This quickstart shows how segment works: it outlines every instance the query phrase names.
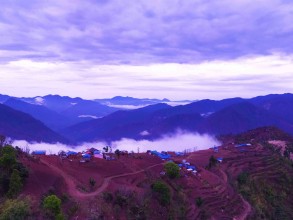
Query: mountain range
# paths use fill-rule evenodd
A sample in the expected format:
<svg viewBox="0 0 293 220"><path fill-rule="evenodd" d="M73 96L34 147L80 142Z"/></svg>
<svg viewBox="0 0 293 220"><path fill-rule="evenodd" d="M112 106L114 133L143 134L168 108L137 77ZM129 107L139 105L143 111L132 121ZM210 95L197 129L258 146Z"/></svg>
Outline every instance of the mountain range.
<svg viewBox="0 0 293 220"><path fill-rule="evenodd" d="M42 124L43 128L53 132L50 142L64 141L68 140L75 144L84 142L101 141L107 141L109 142L123 138L130 138L138 140L143 139L153 140L159 138L164 135L171 135L179 130L203 134L205 133L213 135L235 134L262 126L275 126L293 135L293 94L279 94L277 95L271 95L261 96L249 99L237 98L233 98L221 100L211 100L207 99L193 102L188 104L173 106L166 104L171 101L166 99L161 100L157 99L140 99L129 97L115 97L111 99L87 100L76 98L64 97L56 95L50 95L41 97L25 98L19 98L0 95L0 102L10 109L20 112L29 117L33 122L37 121ZM8 136L15 138L21 138L16 135L22 133L23 126L14 126L14 129L7 129L9 122L2 117L0 126L0 132ZM34 131L27 129L27 136L21 135L22 139L40 141L39 135L34 138ZM144 102L145 107L129 110L122 110L113 106L121 105L141 106ZM10 117L11 124L18 125L22 121L23 115L18 115L18 117ZM6 121L3 125L2 120Z"/></svg>

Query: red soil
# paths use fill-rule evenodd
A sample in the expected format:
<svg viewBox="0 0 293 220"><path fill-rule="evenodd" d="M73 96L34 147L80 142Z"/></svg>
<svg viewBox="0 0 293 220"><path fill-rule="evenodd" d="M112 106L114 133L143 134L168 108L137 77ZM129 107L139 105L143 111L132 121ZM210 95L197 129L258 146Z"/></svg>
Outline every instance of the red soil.
<svg viewBox="0 0 293 220"><path fill-rule="evenodd" d="M84 206L89 205L93 199L105 190L110 191L121 188L134 190L139 193L144 191L144 182L151 178L154 179L160 178L160 173L163 169L163 161L156 157L146 154L136 154L135 157L120 156L118 160L108 161L101 159L94 159L87 163L80 163L78 159L71 160L66 159L62 161L56 156L44 156L39 158L39 160L23 159L23 163L30 169L30 175L24 189L24 195L31 195L38 199L52 187L61 194L65 192L78 201L84 201ZM188 195L187 200L188 205L187 210L187 219L198 219L203 213L203 209L207 212L210 219L235 219L239 220L246 219L252 211L250 204L241 197L230 184L242 170L247 168L251 162L261 167L261 162L262 148L258 146L247 147L247 152L241 153L237 148L220 148L219 154L210 149L192 153L186 156L177 157L173 158L175 162L181 162L184 158L193 165L198 167L200 171L196 175L183 170L181 172L183 176L175 182L181 186L184 193ZM205 169L212 154L216 157L223 157L224 161L215 168L209 170ZM202 207L198 208L195 203L196 197L202 197L204 201ZM93 178L97 181L95 188L91 189L89 185L89 178ZM166 182L170 181L165 177ZM171 186L173 182L169 182Z"/></svg>

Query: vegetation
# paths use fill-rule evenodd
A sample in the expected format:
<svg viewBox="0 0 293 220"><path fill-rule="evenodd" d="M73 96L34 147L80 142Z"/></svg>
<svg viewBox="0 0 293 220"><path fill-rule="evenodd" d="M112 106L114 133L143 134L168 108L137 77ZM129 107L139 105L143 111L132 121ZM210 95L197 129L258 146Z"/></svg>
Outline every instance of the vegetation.
<svg viewBox="0 0 293 220"><path fill-rule="evenodd" d="M10 179L9 188L9 190L7 194L8 197L12 198L16 196L21 192L23 184L22 185L22 180L21 178L18 170L14 169Z"/></svg>
<svg viewBox="0 0 293 220"><path fill-rule="evenodd" d="M113 201L113 196L111 192L103 192L103 194L102 195L105 202L109 203Z"/></svg>
<svg viewBox="0 0 293 220"><path fill-rule="evenodd" d="M238 175L237 180L237 186L239 191L249 202L254 207L255 211L252 217L254 219L292 219L293 217L292 213L293 209L292 204L293 195L292 191L293 183L293 172L292 167L288 165L287 161L280 156L275 156L278 154L274 154L263 159L267 166L271 166L269 165L274 162L274 166L272 166L271 171L269 171L273 173L273 178L269 176L272 175L267 171L260 174L259 178L254 178L254 175L247 172L243 172Z"/></svg>
<svg viewBox="0 0 293 220"><path fill-rule="evenodd" d="M246 184L249 176L248 172L245 171L245 172L240 173L237 178L238 183L241 185Z"/></svg>
<svg viewBox="0 0 293 220"><path fill-rule="evenodd" d="M217 162L217 159L212 155L209 160L209 164L208 167L211 168L215 166L216 166Z"/></svg>
<svg viewBox="0 0 293 220"><path fill-rule="evenodd" d="M1 147L0 150L0 195L6 195L10 198L16 197L21 191L23 184L25 180L28 176L28 171L25 166L21 163L17 161L17 159L19 152L11 146L7 145L8 146Z"/></svg>
<svg viewBox="0 0 293 220"><path fill-rule="evenodd" d="M118 159L120 158L121 152L119 149L116 149L114 153L115 153Z"/></svg>
<svg viewBox="0 0 293 220"><path fill-rule="evenodd" d="M177 178L179 177L180 171L179 166L173 162L167 162L164 166L164 168L168 177L172 179Z"/></svg>
<svg viewBox="0 0 293 220"><path fill-rule="evenodd" d="M162 206L165 206L170 204L170 200L171 198L170 194L170 190L166 184L164 182L160 181L157 181L151 186L153 191L157 196L157 198Z"/></svg>
<svg viewBox="0 0 293 220"><path fill-rule="evenodd" d="M197 207L200 207L203 203L203 199L201 197L197 197L195 200Z"/></svg>
<svg viewBox="0 0 293 220"><path fill-rule="evenodd" d="M95 186L96 182L96 180L95 179L91 177L89 180L89 183L92 188Z"/></svg>
<svg viewBox="0 0 293 220"><path fill-rule="evenodd" d="M43 207L48 213L50 215L56 216L60 214L61 212L61 200L55 195L49 195L51 196L47 196L44 200L43 203Z"/></svg>
<svg viewBox="0 0 293 220"><path fill-rule="evenodd" d="M0 207L0 220L13 220L11 219L23 220L27 218L30 214L31 210L30 209L30 203L28 199L24 199L26 200L8 200L1 206Z"/></svg>
<svg viewBox="0 0 293 220"><path fill-rule="evenodd" d="M4 168L7 172L11 171L13 167L16 163L16 150L11 146L6 146L0 149L0 156L1 154L0 161L0 167Z"/></svg>

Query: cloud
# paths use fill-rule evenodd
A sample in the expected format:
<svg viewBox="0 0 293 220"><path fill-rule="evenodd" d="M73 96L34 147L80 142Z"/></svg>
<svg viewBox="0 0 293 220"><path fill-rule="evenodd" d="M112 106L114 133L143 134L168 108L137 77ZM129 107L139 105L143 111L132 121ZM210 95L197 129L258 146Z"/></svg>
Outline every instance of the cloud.
<svg viewBox="0 0 293 220"><path fill-rule="evenodd" d="M50 94L56 94L81 97L91 99L105 97L112 97L117 95L128 96L134 96L140 98L168 98L172 100L188 99L192 100L208 98L215 99L228 98L234 96L238 96L246 98L258 95L265 95L269 93L278 93L293 92L292 86L293 82L292 72L293 66L293 57L288 55L277 54L268 56L254 56L243 57L231 60L219 60L209 61L193 64L165 63L157 64L131 65L126 64L116 65L107 65L93 64L86 62L38 62L27 60L11 61L0 65L0 82L1 92L16 96L38 96Z"/></svg>
<svg viewBox="0 0 293 220"><path fill-rule="evenodd" d="M144 0L123 2L119 0L83 1L72 3L64 0L56 1L43 1L27 0L24 5L21 1L6 1L1 4L0 15L0 28L1 34L0 49L5 52L14 54L2 55L6 60L16 60L30 57L34 60L53 60L72 61L89 60L96 63L121 64L126 63L136 64L176 62L192 63L215 59L228 59L240 57L247 55L268 55L275 51L286 53L292 53L292 35L293 5L292 1L282 0L225 0L221 1L213 0L208 1L200 0L183 1L175 0L164 1Z"/></svg>
<svg viewBox="0 0 293 220"><path fill-rule="evenodd" d="M146 152L147 150L170 151L176 151L193 150L191 151L199 150L203 150L207 149L211 147L220 145L220 142L214 138L208 135L202 135L190 133L179 132L172 136L166 136L160 139L155 141L151 141L145 140L138 141L131 139L123 139L110 143L110 146L114 149L126 150L131 151L137 152L139 149L139 152ZM64 151L71 150L79 152L85 151L87 149L93 147L98 149L102 149L104 147L109 144L103 142L89 143L85 143L78 146L69 146L61 144L34 143L29 143L22 140L12 142L13 146L17 146L23 149L29 149L31 152L35 150L46 150L48 154L56 154L63 149Z"/></svg>

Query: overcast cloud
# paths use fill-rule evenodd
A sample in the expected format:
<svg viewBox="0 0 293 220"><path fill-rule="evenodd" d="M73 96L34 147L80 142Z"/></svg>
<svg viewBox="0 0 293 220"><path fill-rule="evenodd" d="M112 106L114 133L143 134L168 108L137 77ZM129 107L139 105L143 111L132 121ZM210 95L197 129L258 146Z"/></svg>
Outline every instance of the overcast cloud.
<svg viewBox="0 0 293 220"><path fill-rule="evenodd" d="M293 92L292 56L293 46L293 2L288 0L209 0L192 0L188 1L176 0L155 1L151 0L124 1L114 0L69 1L61 0L42 1L30 0L25 1L12 0L1 2L0 17L0 93L18 96L30 96L43 95L51 93L89 98L109 97L117 95L128 95L138 97L149 97L177 99L222 98L234 96L248 97L271 93Z"/></svg>

